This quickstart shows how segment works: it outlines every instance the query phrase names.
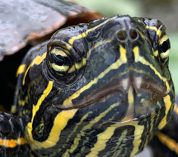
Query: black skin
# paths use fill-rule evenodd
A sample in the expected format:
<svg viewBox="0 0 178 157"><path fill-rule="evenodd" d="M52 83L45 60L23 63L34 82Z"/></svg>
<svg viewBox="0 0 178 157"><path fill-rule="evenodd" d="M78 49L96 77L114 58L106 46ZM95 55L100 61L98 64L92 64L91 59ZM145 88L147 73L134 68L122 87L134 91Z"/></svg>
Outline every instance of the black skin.
<svg viewBox="0 0 178 157"><path fill-rule="evenodd" d="M124 108L129 88L131 86L134 90L134 100L137 100L137 107L143 97L149 103L156 104L155 113L164 112L164 107L159 109L157 102L162 103L162 98L166 95L165 90L166 88L164 83L158 79L154 78L153 72L145 69L143 73L138 73L131 69L135 69L138 71L143 69L143 65L137 64L134 61L132 50L137 45L141 50L140 55L144 56L149 63L155 67L159 73L167 79L171 88L170 94L172 102L174 99L174 92L173 85L168 68L168 60L152 59L152 48L158 49L160 54L162 49L158 48L157 37L153 31L145 29L146 25L156 26L158 28L163 24L159 21L154 19L132 18L129 16L117 16L99 29L88 34L87 38L83 38L73 44L71 54L72 62L80 62L82 57L87 57L86 53L95 43L109 39L111 40L110 44L106 47L105 45L98 50L94 49L90 58L87 63L87 66L69 75L59 75L54 71L51 70L49 65L53 57L50 53L50 50L54 47L63 47L63 42L67 43L70 37L78 35L90 28L98 25L107 19L98 20L87 24L82 24L57 31L48 42L42 44L29 51L22 63L29 65L36 56L48 52L46 59L40 65L32 67L29 71L25 80L25 85L22 84L23 75L20 75L18 79L17 87L14 104L17 105L17 111L14 115L2 113L1 112L2 118L0 125L3 139L8 134L9 137L15 139L22 136L23 138L25 131L25 127L31 119L33 105L37 102L47 85L49 80L53 80L55 82L55 86L43 104L41 109L33 123L33 139L40 141L44 141L48 135L51 122L58 113L60 111L67 110L62 105L64 100L95 78L119 58L121 54L118 53L119 46L122 45L128 51L126 55L128 62L121 68L115 70L112 74L105 77L89 90L73 101L74 105L70 104L68 110L76 108L81 108L77 114L79 116L86 113L90 110L96 112L94 116L102 109L92 104L99 104L103 101L106 103L104 107L106 106L114 101L119 102L123 108L117 108L118 114L122 110L123 114L118 115L117 119L122 119L127 112L127 108ZM140 125L149 124L150 117L149 115L151 110L144 109L140 111L136 109L134 116L139 119ZM147 138L149 140L156 130L159 123L163 117L161 113L154 124L153 129L150 133L147 127L142 140L142 144L139 149L141 151ZM24 145L21 147L15 148L16 150L17 156L29 156L31 153L28 145ZM13 151L1 147L2 155L12 156ZM25 105L25 107L18 106L18 101L24 99L28 93L28 100ZM40 135L38 131L38 126L42 120L44 120L45 126ZM138 87L135 80L138 77L142 77L142 82L141 87ZM35 152L36 156L39 154L48 153L55 150L44 150ZM122 83L122 79L128 78L129 82L125 87ZM127 153L132 145L128 143L128 147L124 147L124 151ZM9 123L10 129L6 129L3 122ZM24 152L27 154L19 154L24 148L29 151ZM134 128L130 126L129 133L133 134ZM69 128L70 130L74 127L75 121L73 123ZM141 94L141 98L136 97L138 93ZM148 114L145 119L139 117L143 117ZM143 34L145 39L142 38L141 34ZM102 127L99 131L105 130ZM149 137L145 136L148 132ZM126 31L122 31L123 27ZM94 92L94 96L90 94ZM15 130L11 129L15 126ZM2 133L6 131L6 135ZM120 76L121 72L124 75ZM111 124L106 123L106 126ZM11 122L8 121L12 118ZM162 31L164 32L164 26ZM117 113L115 111L113 115ZM120 134L121 130L118 131ZM86 120L91 120L91 118Z"/></svg>

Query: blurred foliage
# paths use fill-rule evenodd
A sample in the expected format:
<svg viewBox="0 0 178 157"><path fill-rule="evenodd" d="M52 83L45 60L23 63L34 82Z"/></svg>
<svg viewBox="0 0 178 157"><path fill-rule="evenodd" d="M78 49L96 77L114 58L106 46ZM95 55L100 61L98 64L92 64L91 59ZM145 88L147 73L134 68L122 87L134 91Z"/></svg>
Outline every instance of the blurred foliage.
<svg viewBox="0 0 178 157"><path fill-rule="evenodd" d="M88 7L86 8L92 8L90 9L96 10L101 13L107 16L110 16L118 14L128 14L134 16L139 16L141 14L142 10L141 4L140 4L138 0L109 0L111 1L105 0L75 0L84 6Z"/></svg>
<svg viewBox="0 0 178 157"><path fill-rule="evenodd" d="M173 79L175 86L176 93L178 94L178 32L174 34L173 32L170 36L172 51L171 49L170 60L170 70L172 74Z"/></svg>
<svg viewBox="0 0 178 157"><path fill-rule="evenodd" d="M101 13L106 16L110 16L118 14L120 15L124 15L128 14L132 16L143 16L147 15L144 11L144 5L141 0L109 0L111 1L105 0L75 0L82 5L97 11ZM172 48L170 56L170 70L172 74L173 80L175 84L176 93L178 94L178 31L176 32L170 32L172 31L168 29L169 35L171 42L171 46ZM154 1L151 1L149 2L154 4ZM165 8L166 11L169 8ZM165 22L162 19L163 23ZM160 2L158 1L157 1L158 3ZM157 17L156 14L155 17ZM165 17L161 18L164 19L164 18ZM162 2L161 0L160 3Z"/></svg>

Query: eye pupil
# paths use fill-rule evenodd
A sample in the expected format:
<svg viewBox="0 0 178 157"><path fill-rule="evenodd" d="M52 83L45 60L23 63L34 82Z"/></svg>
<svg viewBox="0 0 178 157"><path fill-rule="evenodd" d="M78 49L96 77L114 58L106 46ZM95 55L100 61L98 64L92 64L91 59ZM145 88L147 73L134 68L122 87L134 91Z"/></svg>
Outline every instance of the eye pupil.
<svg viewBox="0 0 178 157"><path fill-rule="evenodd" d="M48 52L48 54L49 64L51 69L56 75L63 76L66 74L69 69L69 68L71 65L72 64L70 59L66 52L61 48L54 48L52 49Z"/></svg>
<svg viewBox="0 0 178 157"><path fill-rule="evenodd" d="M164 41L160 47L162 52L166 52L169 48L170 50L170 44L169 40L165 40L167 41Z"/></svg>
<svg viewBox="0 0 178 157"><path fill-rule="evenodd" d="M55 63L58 65L62 65L60 66L65 65L69 66L71 64L69 58L67 57L63 57L58 55L57 57L56 55L56 58Z"/></svg>

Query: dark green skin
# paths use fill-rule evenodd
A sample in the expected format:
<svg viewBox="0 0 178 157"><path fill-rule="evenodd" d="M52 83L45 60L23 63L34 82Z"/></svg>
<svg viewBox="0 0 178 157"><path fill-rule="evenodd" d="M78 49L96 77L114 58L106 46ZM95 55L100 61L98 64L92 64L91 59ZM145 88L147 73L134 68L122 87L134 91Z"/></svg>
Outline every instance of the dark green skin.
<svg viewBox="0 0 178 157"><path fill-rule="evenodd" d="M173 104L174 102L174 89L168 67L168 60L153 59L153 49L157 50L161 53L156 36L155 32L146 29L146 25L155 26L159 28L162 23L155 19L133 18L129 16L115 16L102 26L87 35L87 37L75 41L70 52L71 63L76 62L80 62L82 58L87 56L86 52L91 49L94 44L108 39L112 40L107 44L103 44L99 47L91 51L91 55L87 60L87 64L77 71L69 75L67 73L61 76L49 66L50 62L57 62L48 50L50 46L55 47L60 47L64 48L64 46L72 36L76 36L81 33L108 20L103 19L92 22L88 24L82 24L66 28L56 32L49 41L38 46L29 51L21 64L29 65L37 55L41 56L44 52L48 52L46 59L41 64L32 66L27 74L25 81L25 85L22 85L23 74L18 77L17 88L15 98L16 111L15 116L7 115L14 120L16 117L19 125L21 119L23 126L16 130L23 138L27 123L31 121L32 111L32 107L38 100L47 86L49 80L55 82L52 90L43 102L33 121L33 126L32 135L35 140L42 142L46 140L53 125L54 119L58 113L65 110L78 109L77 113L67 124L61 134L60 139L54 147L46 149L32 150L27 145L22 147L29 150L29 155L32 154L37 157L45 156L56 157L62 156L66 150L70 148L75 138L80 131L102 112L105 112L113 103L118 104L100 120L91 127L83 131L79 145L73 153L69 154L71 157L76 156L82 157L87 155L91 150L97 140L97 136L111 126L122 121L126 116L132 115L131 122L124 126L116 128L111 138L107 139L106 148L98 153L99 157L105 156L112 157L110 156L129 157L133 149L134 131L137 129L132 124L133 121L137 123L136 127L141 126L144 128L141 137L141 142L136 153L142 150L145 145L151 138L158 129L158 125L164 116L165 110L165 105L163 101L163 97L169 94ZM88 90L84 92L73 101L73 105L65 109L62 104L64 100L95 78L117 60L121 56L119 49L120 44L126 49L126 56L129 61L118 68L111 71L107 74ZM165 85L154 73L149 67L139 63L134 62L133 48L137 45L140 49L140 55L146 59L158 72L168 80L170 88L170 93L165 93ZM128 106L129 108L128 93L131 86L133 93L134 101L133 108L128 115ZM18 104L19 100L24 100L28 94L28 100L23 108ZM75 132L72 132L79 123L82 117L87 114L90 115L80 124ZM26 154L21 154L22 146L16 150L17 156L29 156ZM140 88L136 84L136 79L141 76L142 82ZM121 29L126 29L126 36L118 34ZM20 137L14 135L11 129L7 133L15 138ZM11 154L10 150L2 148L3 153ZM130 30L134 30L137 35L129 34ZM124 86L122 81L126 79L129 81ZM151 114L155 115L154 116L151 127ZM124 138L120 139L121 135L123 136L123 132L126 133ZM172 106L168 114L168 118L172 110ZM11 125L17 126L13 120ZM144 35L145 39L141 38L141 33ZM41 123L45 126L39 129ZM120 144L116 145L119 139ZM72 134L68 140L69 134ZM142 103L141 99L145 100ZM1 114L4 118L4 113ZM5 130L1 129L2 133Z"/></svg>

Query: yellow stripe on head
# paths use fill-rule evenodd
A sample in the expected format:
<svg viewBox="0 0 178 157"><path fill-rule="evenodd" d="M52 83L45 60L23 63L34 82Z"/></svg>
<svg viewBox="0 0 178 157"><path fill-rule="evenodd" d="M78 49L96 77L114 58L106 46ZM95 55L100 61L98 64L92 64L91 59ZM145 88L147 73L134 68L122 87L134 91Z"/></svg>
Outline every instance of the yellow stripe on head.
<svg viewBox="0 0 178 157"><path fill-rule="evenodd" d="M160 123L159 122L158 128L161 129L167 124L167 119L168 113L170 110L173 104L172 103L171 99L169 95L168 95L164 97L165 110L165 114L163 118Z"/></svg>
<svg viewBox="0 0 178 157"><path fill-rule="evenodd" d="M21 74L25 72L26 66L26 64L21 64L18 68L16 75L16 77Z"/></svg>
<svg viewBox="0 0 178 157"><path fill-rule="evenodd" d="M41 62L46 58L46 54L48 54L46 52L44 53L40 56L39 55L35 57L31 63L28 67L26 71L25 72L22 83L24 86L25 82L25 79L28 72L30 68L34 66L34 65L38 65L42 63Z"/></svg>
<svg viewBox="0 0 178 157"><path fill-rule="evenodd" d="M67 125L69 120L73 118L75 115L77 111L77 109L72 109L74 110L66 110L62 111L56 115L55 120L54 120L52 128L49 135L48 134L48 138L45 141L41 142L37 141L32 137L32 133L30 133L28 132L32 130L32 126L30 125L26 126L28 127L26 128L28 133L27 136L29 140L30 144L32 148L32 149L36 150L35 149L49 148L55 146L58 141L59 141L60 137L60 135L62 131Z"/></svg>
<svg viewBox="0 0 178 157"><path fill-rule="evenodd" d="M26 129L27 136L28 136L30 141L33 141L32 132L32 126L34 119L35 116L37 112L40 108L41 105L45 99L49 94L51 91L53 87L53 81L49 81L49 82L46 88L43 92L41 96L38 100L36 105L33 105L32 112L32 114L31 121L27 124Z"/></svg>
<svg viewBox="0 0 178 157"><path fill-rule="evenodd" d="M146 29L152 30L156 32L157 36L160 37L162 32L161 29L162 28L158 28L154 26L146 26Z"/></svg>
<svg viewBox="0 0 178 157"><path fill-rule="evenodd" d="M73 143L69 149L68 148L64 154L64 156L66 156L70 153L74 152L78 146L82 136L84 136L84 132L89 129L90 129L104 117L108 114L111 110L119 105L118 103L115 103L111 105L110 106L108 109L101 113L93 119L94 120L89 121L89 123L84 126L76 136Z"/></svg>
<svg viewBox="0 0 178 157"><path fill-rule="evenodd" d="M160 46L162 43L163 45L163 42L168 40L169 39L167 35L164 35L159 41Z"/></svg>
<svg viewBox="0 0 178 157"><path fill-rule="evenodd" d="M32 117L30 122L27 124L26 129L26 134L27 138L33 149L48 148L52 147L53 146L58 142L61 132L66 126L69 120L73 118L77 111L77 109L61 111L61 112L57 114L53 123L54 123L52 128L48 137L45 141L41 142L37 141L34 139L33 140L32 132L33 128L32 126L34 119L35 116L38 110L39 110L42 103L49 94L51 91L53 87L53 82L51 81L50 80L46 88L41 96L38 100L36 105L33 105Z"/></svg>
<svg viewBox="0 0 178 157"><path fill-rule="evenodd" d="M133 126L135 128L134 132L133 145L133 149L130 156L133 157L139 150L140 145L142 141L142 139L141 138L144 130L144 126L143 125L139 125L137 121L129 121L125 122L120 122L112 125L104 130L102 133L98 134L96 143L95 144L92 148L89 154L86 155L86 157L97 157L100 152L106 148L107 144L107 143L113 135L116 129L119 128L126 126Z"/></svg>
<svg viewBox="0 0 178 157"><path fill-rule="evenodd" d="M139 62L143 64L144 65L145 65L149 66L152 71L154 71L154 72L160 79L161 80L163 81L166 86L166 92L169 93L170 89L169 83L168 82L166 78L162 76L161 75L153 65L147 61L144 57L140 56L139 49L138 45L137 47L136 45L133 49L134 56L135 58L135 62Z"/></svg>
<svg viewBox="0 0 178 157"><path fill-rule="evenodd" d="M109 21L113 19L114 18L109 18L111 19L108 19L101 23L96 26L86 30L86 31L76 36L71 37L68 42L70 45L73 45L74 41L77 40L87 37L88 34L93 31L96 31L96 29L104 25Z"/></svg>

